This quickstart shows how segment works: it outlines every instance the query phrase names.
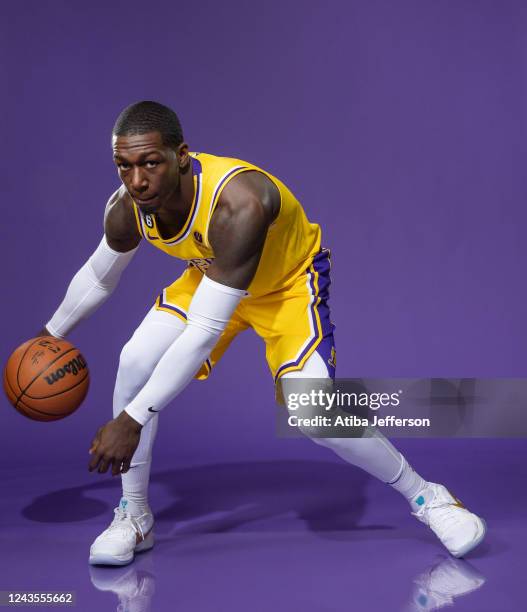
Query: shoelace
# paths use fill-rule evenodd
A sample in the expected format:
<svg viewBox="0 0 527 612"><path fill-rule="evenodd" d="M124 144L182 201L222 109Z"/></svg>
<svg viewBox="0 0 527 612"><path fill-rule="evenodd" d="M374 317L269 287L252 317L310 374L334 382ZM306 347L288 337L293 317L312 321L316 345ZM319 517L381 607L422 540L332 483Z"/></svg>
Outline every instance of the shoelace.
<svg viewBox="0 0 527 612"><path fill-rule="evenodd" d="M456 514L449 506L453 505L452 503L444 499L439 499L435 498L418 510L415 514L418 518L426 517L426 521L435 532L436 530L430 520L432 510L435 515L440 521L441 527L447 527L458 523L458 518Z"/></svg>
<svg viewBox="0 0 527 612"><path fill-rule="evenodd" d="M143 515L138 517L134 517L119 507L114 509L114 518L110 526L108 527L107 532L125 531L129 523L131 525L135 532L139 534L142 540L144 540L144 533L139 520Z"/></svg>

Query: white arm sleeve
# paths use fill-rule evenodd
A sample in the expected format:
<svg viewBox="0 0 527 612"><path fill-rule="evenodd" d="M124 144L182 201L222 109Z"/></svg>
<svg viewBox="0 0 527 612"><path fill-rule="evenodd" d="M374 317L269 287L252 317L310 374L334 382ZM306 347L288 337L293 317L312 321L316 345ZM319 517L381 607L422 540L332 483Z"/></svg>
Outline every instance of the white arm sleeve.
<svg viewBox="0 0 527 612"><path fill-rule="evenodd" d="M73 278L67 290L65 297L46 327L52 335L61 338L67 335L78 323L96 310L110 295L118 283L122 273L139 247L125 253L118 252L111 249L104 236L96 250Z"/></svg>
<svg viewBox="0 0 527 612"><path fill-rule="evenodd" d="M147 383L124 410L142 426L152 417L154 412L158 412L186 387L211 352L241 299L246 295L246 291L229 287L216 282L204 276L194 295L188 311L187 325L184 331L168 349L158 363Z"/></svg>

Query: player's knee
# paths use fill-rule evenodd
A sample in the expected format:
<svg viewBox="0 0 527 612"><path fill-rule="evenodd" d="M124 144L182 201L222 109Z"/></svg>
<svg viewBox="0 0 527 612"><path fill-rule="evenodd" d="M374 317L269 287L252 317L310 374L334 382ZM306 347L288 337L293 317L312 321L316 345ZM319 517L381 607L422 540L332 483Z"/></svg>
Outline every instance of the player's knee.
<svg viewBox="0 0 527 612"><path fill-rule="evenodd" d="M319 445L324 447L329 448L335 451L341 450L345 448L349 450L353 445L352 439L342 438L319 437L317 438L312 438L315 443Z"/></svg>
<svg viewBox="0 0 527 612"><path fill-rule="evenodd" d="M119 362L119 376L123 377L127 380L132 381L137 385L142 386L149 377L153 368L147 359L145 359L145 355L140 352L132 339L124 346L121 352Z"/></svg>
<svg viewBox="0 0 527 612"><path fill-rule="evenodd" d="M313 441L319 445L329 449L341 456L352 457L362 457L367 449L371 447L374 442L365 435L363 430L362 435L355 437L342 437L338 438L328 437L324 437L312 438Z"/></svg>
<svg viewBox="0 0 527 612"><path fill-rule="evenodd" d="M306 437L312 439L315 443L320 443L318 436L320 435L319 428L306 425L299 425L298 428L301 433Z"/></svg>

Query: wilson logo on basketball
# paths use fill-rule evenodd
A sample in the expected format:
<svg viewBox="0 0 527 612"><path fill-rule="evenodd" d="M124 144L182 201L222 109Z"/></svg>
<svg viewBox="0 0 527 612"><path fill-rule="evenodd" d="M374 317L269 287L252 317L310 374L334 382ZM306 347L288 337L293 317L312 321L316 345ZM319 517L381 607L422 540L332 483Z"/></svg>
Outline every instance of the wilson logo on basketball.
<svg viewBox="0 0 527 612"><path fill-rule="evenodd" d="M77 376L78 373L86 368L87 364L81 354L78 354L77 356L48 376L44 377L49 386L63 378L67 375Z"/></svg>

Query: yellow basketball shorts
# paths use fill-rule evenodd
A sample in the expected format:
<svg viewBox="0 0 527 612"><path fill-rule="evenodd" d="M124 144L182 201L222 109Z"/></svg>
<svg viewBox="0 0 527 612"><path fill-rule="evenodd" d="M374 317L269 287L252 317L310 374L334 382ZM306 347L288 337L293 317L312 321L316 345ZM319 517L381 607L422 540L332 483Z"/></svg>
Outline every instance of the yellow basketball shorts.
<svg viewBox="0 0 527 612"><path fill-rule="evenodd" d="M250 327L265 341L267 363L276 382L285 373L301 369L308 358L316 349L327 365L329 374L333 378L335 374L336 357L334 337L328 304L330 280L330 251L323 248L314 258L303 274L299 276L293 285L284 290L258 297L248 296L242 299L208 359L197 373L196 378L205 380L237 334ZM172 314L186 321L188 309L194 293L203 276L202 272L191 264L176 281L162 291L155 304L156 309Z"/></svg>

